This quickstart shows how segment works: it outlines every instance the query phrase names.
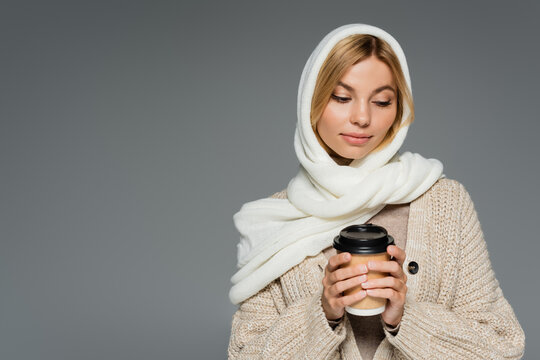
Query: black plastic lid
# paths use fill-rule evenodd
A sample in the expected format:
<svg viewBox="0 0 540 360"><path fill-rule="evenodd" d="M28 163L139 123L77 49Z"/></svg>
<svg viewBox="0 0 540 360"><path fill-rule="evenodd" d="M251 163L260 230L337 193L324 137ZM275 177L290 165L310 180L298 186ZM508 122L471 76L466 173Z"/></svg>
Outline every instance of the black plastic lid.
<svg viewBox="0 0 540 360"><path fill-rule="evenodd" d="M382 227L369 223L367 224L350 225L341 230L339 235L334 238L333 247L342 252L348 252L354 254L373 254L386 252L387 246L395 244L392 236L388 235L387 230Z"/></svg>

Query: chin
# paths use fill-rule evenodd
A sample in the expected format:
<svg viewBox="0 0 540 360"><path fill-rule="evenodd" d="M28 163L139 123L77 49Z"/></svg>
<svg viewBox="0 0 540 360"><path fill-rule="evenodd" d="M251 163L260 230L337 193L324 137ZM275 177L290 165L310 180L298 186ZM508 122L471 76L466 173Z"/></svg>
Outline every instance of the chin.
<svg viewBox="0 0 540 360"><path fill-rule="evenodd" d="M361 158L365 155L364 154L360 154L354 153L353 154L349 153L345 153L344 155L339 155L342 157L347 159L354 160Z"/></svg>

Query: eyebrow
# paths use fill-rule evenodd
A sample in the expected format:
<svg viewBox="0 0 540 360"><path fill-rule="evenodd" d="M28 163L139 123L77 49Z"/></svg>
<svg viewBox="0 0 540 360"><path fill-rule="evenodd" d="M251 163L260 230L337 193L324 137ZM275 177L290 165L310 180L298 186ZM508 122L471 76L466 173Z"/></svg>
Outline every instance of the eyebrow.
<svg viewBox="0 0 540 360"><path fill-rule="evenodd" d="M393 87L392 87L389 85L384 85L372 91L372 95L380 92L387 89L390 90L395 94L396 92ZM352 92L355 92L354 88L349 85L340 81L339 80L338 85L343 87L348 90Z"/></svg>

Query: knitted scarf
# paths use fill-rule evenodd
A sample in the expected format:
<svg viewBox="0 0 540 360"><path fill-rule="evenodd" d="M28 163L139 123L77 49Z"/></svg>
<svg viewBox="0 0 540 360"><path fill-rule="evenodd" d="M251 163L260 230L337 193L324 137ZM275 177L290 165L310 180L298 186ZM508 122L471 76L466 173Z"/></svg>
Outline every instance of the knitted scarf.
<svg viewBox="0 0 540 360"><path fill-rule="evenodd" d="M444 177L442 163L435 159L427 159L416 153L406 152L402 154L398 152L407 134L408 126L403 126L392 141L380 151L370 153L360 159L355 159L347 166L339 166L319 143L310 123L311 102L319 70L330 51L338 41L352 34L370 34L385 40L397 55L409 89L411 85L406 59L398 42L389 34L380 28L363 24L348 24L337 28L326 35L317 46L307 61L300 79L297 103L297 123L294 138L294 149L300 163L300 172L287 184L287 199L265 198L245 203L233 217L234 223L241 236L237 249L239 270L230 278L233 285L228 295L233 304L238 304L253 295L308 256L314 256L332 244L333 239L341 229L349 225L364 223L384 208L386 204L409 203L427 191L439 178ZM410 109L404 103L402 122L410 115Z"/></svg>

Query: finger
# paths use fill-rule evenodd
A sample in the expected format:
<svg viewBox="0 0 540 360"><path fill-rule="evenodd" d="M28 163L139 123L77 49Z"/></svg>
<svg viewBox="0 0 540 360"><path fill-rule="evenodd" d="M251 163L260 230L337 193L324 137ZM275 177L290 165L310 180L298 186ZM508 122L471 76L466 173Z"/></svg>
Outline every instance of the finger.
<svg viewBox="0 0 540 360"><path fill-rule="evenodd" d="M406 255L405 251L397 246L393 245L387 246L387 250L388 254L395 258L396 261L402 266L405 261Z"/></svg>
<svg viewBox="0 0 540 360"><path fill-rule="evenodd" d="M329 279L331 283L335 283L349 278L367 273L368 270L366 264L359 264L359 265L340 268L329 274Z"/></svg>
<svg viewBox="0 0 540 360"><path fill-rule="evenodd" d="M381 288L391 288L397 291L401 291L404 289L405 285L403 281L397 278L390 276L382 278L374 279L361 283L362 288L366 289Z"/></svg>
<svg viewBox="0 0 540 360"><path fill-rule="evenodd" d="M402 267L398 262L394 261L368 261L368 269L370 270L384 272L391 274L393 276L403 280L405 279L404 273Z"/></svg>
<svg viewBox="0 0 540 360"><path fill-rule="evenodd" d="M402 297L401 297L400 293L390 288L386 288L380 289L370 289L366 290L367 295L374 297L381 298L385 298L392 302L397 302L401 301Z"/></svg>
<svg viewBox="0 0 540 360"><path fill-rule="evenodd" d="M365 290L362 290L350 295L344 296L338 299L339 304L344 307L355 303L361 300L367 296L365 295L367 295Z"/></svg>
<svg viewBox="0 0 540 360"><path fill-rule="evenodd" d="M326 269L329 274L339 268L339 266L346 263L350 261L351 257L350 253L346 252L342 252L344 253L339 253L330 257Z"/></svg>
<svg viewBox="0 0 540 360"><path fill-rule="evenodd" d="M361 275L363 276L358 276L342 281L340 281L336 283L329 288L329 292L331 296L335 297L339 295L344 291L359 285L368 279L366 275Z"/></svg>

